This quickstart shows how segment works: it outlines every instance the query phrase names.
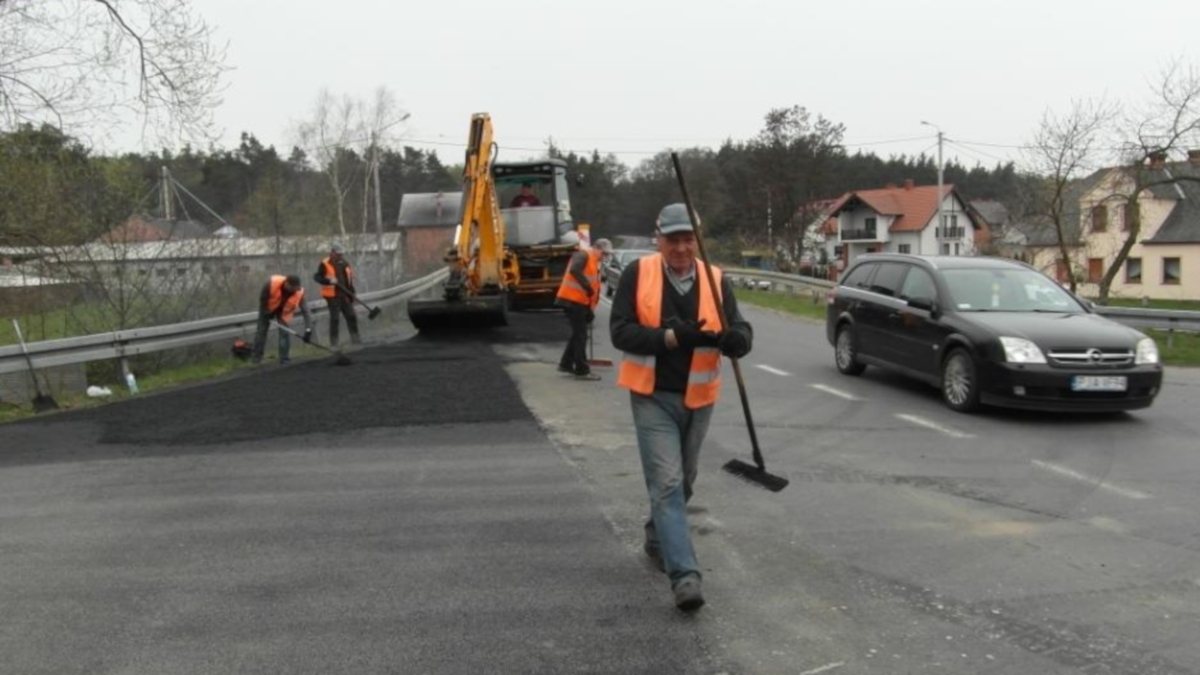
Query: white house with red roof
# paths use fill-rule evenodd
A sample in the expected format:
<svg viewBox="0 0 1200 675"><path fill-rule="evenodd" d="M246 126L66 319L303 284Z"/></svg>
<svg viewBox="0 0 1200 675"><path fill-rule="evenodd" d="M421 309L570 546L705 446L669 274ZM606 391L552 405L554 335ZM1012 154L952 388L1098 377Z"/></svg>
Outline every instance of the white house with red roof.
<svg viewBox="0 0 1200 675"><path fill-rule="evenodd" d="M875 252L900 253L918 255L973 255L989 236L986 224L951 184L941 187L942 223L937 222L938 186L916 186L908 179L903 185L849 192L839 197L829 211L829 217L823 228L829 260L842 260L843 267L860 254Z"/></svg>

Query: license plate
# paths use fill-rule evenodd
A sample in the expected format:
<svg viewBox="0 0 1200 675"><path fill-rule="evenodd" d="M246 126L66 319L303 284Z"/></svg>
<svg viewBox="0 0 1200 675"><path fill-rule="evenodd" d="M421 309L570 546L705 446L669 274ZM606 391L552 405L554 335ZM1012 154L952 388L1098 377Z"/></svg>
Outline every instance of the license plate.
<svg viewBox="0 0 1200 675"><path fill-rule="evenodd" d="M1122 392L1127 390L1127 377L1123 376L1074 376L1071 381L1071 387L1072 391L1089 391Z"/></svg>

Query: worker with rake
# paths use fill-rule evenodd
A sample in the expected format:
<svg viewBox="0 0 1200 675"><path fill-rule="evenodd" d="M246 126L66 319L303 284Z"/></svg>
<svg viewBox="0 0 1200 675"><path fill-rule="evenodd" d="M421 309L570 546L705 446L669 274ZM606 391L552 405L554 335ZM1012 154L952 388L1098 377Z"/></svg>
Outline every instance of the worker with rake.
<svg viewBox="0 0 1200 675"><path fill-rule="evenodd" d="M304 317L305 329L302 338L306 343L312 340L312 316L304 299L304 290L298 275L273 275L264 286L260 295L258 319L252 358L253 363L257 364L262 362L268 330L273 321L287 328L296 309L300 309ZM290 331L280 329L279 334L279 364L290 363Z"/></svg>
<svg viewBox="0 0 1200 675"><path fill-rule="evenodd" d="M698 472L698 457L720 389L720 363L722 354L738 359L751 351L753 327L740 315L731 283L713 266L714 285L706 283L704 263L697 259L697 237L684 204L671 204L662 209L656 223L658 253L643 257L623 271L613 301L610 324L612 344L623 353L617 385L630 389L632 413L650 504L650 517L645 525L644 550L657 567L668 575L676 606L687 613L704 605L699 568L688 530L686 510ZM719 286L720 302L713 297L712 289ZM723 304L724 316L717 310Z"/></svg>

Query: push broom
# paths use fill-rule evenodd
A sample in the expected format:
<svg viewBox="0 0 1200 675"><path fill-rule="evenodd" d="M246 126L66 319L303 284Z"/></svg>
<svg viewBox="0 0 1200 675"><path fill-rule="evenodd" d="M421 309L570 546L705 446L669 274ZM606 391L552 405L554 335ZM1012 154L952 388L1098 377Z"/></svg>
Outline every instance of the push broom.
<svg viewBox="0 0 1200 675"><path fill-rule="evenodd" d="M753 465L735 458L726 463L723 467L725 471L754 485L775 492L783 490L789 483L788 479L772 474L767 471L754 426L745 386L738 359L729 356L732 365L747 426L752 448ZM672 151L671 157L686 207L689 219L692 225L699 254L704 266L711 293L717 306L718 315L725 321L724 304L703 244L700 228L700 224L689 195L678 155Z"/></svg>
<svg viewBox="0 0 1200 675"><path fill-rule="evenodd" d="M335 348L322 345L313 340L304 342L329 353L335 357L335 364L341 366L347 366L352 364L352 360L339 350ZM280 330L284 331L304 341L303 336L295 330L277 321L273 321L274 325Z"/></svg>

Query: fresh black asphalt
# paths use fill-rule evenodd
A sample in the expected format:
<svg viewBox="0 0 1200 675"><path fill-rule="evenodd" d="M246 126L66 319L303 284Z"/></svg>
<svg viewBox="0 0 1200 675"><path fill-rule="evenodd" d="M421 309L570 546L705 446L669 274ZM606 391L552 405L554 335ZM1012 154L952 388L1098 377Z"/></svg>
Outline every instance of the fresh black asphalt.
<svg viewBox="0 0 1200 675"><path fill-rule="evenodd" d="M0 427L0 601L7 617L0 624L1 671L28 673L640 673L722 672L728 669L701 645L696 622L673 609L664 579L621 543L591 493L539 428L490 345L496 342L564 342L567 322L555 312L518 318L510 328L471 336L421 338L352 352L353 366L337 367L328 359L271 367L224 381Z"/></svg>

